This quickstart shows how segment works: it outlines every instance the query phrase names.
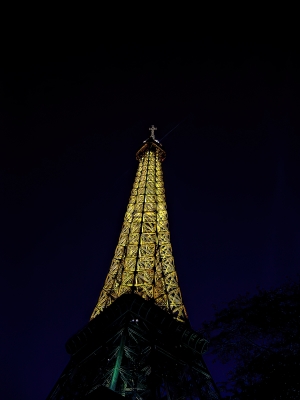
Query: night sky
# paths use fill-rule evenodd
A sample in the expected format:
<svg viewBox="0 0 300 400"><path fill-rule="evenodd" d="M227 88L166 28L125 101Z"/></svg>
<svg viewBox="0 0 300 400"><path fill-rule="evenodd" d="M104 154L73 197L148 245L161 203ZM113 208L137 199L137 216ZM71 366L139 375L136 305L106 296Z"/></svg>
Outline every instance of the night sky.
<svg viewBox="0 0 300 400"><path fill-rule="evenodd" d="M214 305L219 308L238 295L281 284L286 278L295 279L299 270L300 254L300 220L299 157L300 57L295 35L287 30L283 35L279 25L267 29L264 35L252 30L227 32L226 25L219 29L201 29L186 37L156 37L138 38L99 32L97 27L89 30L87 21L83 32L80 24L72 23L64 35L37 29L27 35L20 29L3 45L1 54L0 109L1 155L0 160L1 204L1 240L0 245L2 325L0 387L0 397L9 400L37 400L45 398L57 380L69 358L63 346L67 339L87 323L98 298L116 246L137 166L134 154L149 135L148 127L154 123L167 155L163 166L173 253L185 304L193 327L199 330L202 322L213 317ZM215 380L225 379L222 366L208 362Z"/></svg>

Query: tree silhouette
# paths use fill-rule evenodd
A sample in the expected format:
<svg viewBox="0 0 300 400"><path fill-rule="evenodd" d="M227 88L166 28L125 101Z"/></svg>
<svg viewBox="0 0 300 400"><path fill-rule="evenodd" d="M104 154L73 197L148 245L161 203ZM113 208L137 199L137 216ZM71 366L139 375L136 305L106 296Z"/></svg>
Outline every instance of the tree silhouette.
<svg viewBox="0 0 300 400"><path fill-rule="evenodd" d="M255 399L272 400L283 399L287 400L300 399L300 279L296 283L289 282L277 288L269 290L259 289L257 294L240 296L229 303L227 307L216 313L213 321L204 323L204 330L210 340L210 353L223 363L229 363L233 366L228 375L228 381L220 386L225 394L225 398L233 400Z"/></svg>

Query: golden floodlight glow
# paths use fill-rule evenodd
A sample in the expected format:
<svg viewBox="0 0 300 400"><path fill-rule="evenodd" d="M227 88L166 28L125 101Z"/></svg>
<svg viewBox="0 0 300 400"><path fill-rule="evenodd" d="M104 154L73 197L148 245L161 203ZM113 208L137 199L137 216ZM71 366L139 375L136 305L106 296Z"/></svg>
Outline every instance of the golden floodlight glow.
<svg viewBox="0 0 300 400"><path fill-rule="evenodd" d="M165 153L154 136L153 125L151 129L151 136L137 153L139 164L117 247L107 276L97 304L92 314L91 319L95 317L124 293L135 293L147 300L152 300L156 305L170 313L178 320L183 322L187 320L187 314L183 302L173 258L168 225L168 219L162 168L162 162L165 157Z"/></svg>

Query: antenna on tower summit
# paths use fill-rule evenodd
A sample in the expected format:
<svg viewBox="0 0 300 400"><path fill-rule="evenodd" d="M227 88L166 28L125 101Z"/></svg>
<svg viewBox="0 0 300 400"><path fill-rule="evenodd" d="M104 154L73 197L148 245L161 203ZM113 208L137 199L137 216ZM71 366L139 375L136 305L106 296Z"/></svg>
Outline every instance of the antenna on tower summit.
<svg viewBox="0 0 300 400"><path fill-rule="evenodd" d="M149 129L151 132L151 134L150 136L153 140L157 140L155 138L155 134L153 133L157 130L156 126L155 128L153 124Z"/></svg>

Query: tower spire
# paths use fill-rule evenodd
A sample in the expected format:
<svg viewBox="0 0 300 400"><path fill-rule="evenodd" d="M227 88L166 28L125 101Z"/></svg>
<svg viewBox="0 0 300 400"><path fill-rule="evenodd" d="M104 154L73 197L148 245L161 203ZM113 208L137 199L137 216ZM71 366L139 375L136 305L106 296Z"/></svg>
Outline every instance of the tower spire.
<svg viewBox="0 0 300 400"><path fill-rule="evenodd" d="M148 129L152 132L151 133L150 137L154 140L155 140L155 134L154 133L156 129L157 131L157 128L153 125Z"/></svg>
<svg viewBox="0 0 300 400"><path fill-rule="evenodd" d="M173 258L171 245L162 169L162 162L165 158L166 154L161 145L155 138L154 133L157 129L152 124L150 138L146 140L136 155L138 162L138 167L117 247L107 276L97 304L92 314L91 319L95 317L122 295L126 293L135 293L147 300L152 300L157 305L171 314L176 319L183 322L187 320L187 315L183 302Z"/></svg>

